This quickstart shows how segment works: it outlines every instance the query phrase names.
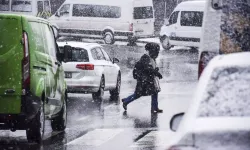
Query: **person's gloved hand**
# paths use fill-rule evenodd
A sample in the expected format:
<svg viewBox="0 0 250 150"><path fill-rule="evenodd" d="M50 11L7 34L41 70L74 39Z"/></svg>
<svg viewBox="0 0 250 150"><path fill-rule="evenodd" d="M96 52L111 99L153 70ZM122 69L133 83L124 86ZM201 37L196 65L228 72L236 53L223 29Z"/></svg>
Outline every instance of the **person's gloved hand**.
<svg viewBox="0 0 250 150"><path fill-rule="evenodd" d="M156 76L160 79L164 78L163 77L161 73L157 72Z"/></svg>

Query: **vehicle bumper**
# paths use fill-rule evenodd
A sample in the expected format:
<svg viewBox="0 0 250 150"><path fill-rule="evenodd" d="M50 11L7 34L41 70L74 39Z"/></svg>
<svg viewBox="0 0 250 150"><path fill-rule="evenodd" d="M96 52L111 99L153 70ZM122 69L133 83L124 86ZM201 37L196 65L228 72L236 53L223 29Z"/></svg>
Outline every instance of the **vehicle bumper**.
<svg viewBox="0 0 250 150"><path fill-rule="evenodd" d="M69 93L90 93L97 92L99 90L101 77L86 77L88 76L85 77L81 79L66 79L67 87L68 94Z"/></svg>
<svg viewBox="0 0 250 150"><path fill-rule="evenodd" d="M29 94L25 96L21 96L21 112L18 114L5 114L1 113L0 116L0 129L5 130L11 129L12 128L18 130L25 130L30 120L33 119L38 112L40 108L41 103L41 99L40 98L35 96L30 93L31 94Z"/></svg>

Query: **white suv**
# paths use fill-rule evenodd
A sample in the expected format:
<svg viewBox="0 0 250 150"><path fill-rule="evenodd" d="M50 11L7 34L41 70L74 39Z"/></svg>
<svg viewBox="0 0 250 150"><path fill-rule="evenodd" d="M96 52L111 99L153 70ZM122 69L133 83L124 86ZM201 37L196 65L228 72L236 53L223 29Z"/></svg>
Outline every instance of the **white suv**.
<svg viewBox="0 0 250 150"><path fill-rule="evenodd" d="M71 42L58 42L59 49L63 49L65 45L70 46L71 54L69 62L63 64L64 69L65 73L65 77L67 84L69 94L70 93L92 93L93 100L102 100L103 95L105 91L109 90L112 97L113 96L119 96L120 92L121 80L121 76L120 67L116 64L120 61L116 58L111 59L110 57L103 49L99 44L93 43Z"/></svg>

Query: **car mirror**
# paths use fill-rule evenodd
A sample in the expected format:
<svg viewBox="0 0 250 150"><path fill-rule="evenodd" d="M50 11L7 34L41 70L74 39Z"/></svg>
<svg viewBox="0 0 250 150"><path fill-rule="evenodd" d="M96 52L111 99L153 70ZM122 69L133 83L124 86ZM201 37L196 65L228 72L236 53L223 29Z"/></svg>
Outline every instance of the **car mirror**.
<svg viewBox="0 0 250 150"><path fill-rule="evenodd" d="M177 114L173 116L170 122L170 129L175 132L178 130L179 125L182 120L185 113L179 113L181 114Z"/></svg>
<svg viewBox="0 0 250 150"><path fill-rule="evenodd" d="M165 19L164 23L167 27L169 24L169 20L167 19Z"/></svg>
<svg viewBox="0 0 250 150"><path fill-rule="evenodd" d="M63 50L64 54L64 62L68 62L72 60L72 47L68 45L65 45L64 48L64 52Z"/></svg>
<svg viewBox="0 0 250 150"><path fill-rule="evenodd" d="M222 9L222 0L212 0L212 8L216 9L214 10L218 10Z"/></svg>
<svg viewBox="0 0 250 150"><path fill-rule="evenodd" d="M113 63L119 63L119 59L115 58L113 58Z"/></svg>
<svg viewBox="0 0 250 150"><path fill-rule="evenodd" d="M56 12L55 15L56 17L60 17L60 15L61 17L60 12Z"/></svg>

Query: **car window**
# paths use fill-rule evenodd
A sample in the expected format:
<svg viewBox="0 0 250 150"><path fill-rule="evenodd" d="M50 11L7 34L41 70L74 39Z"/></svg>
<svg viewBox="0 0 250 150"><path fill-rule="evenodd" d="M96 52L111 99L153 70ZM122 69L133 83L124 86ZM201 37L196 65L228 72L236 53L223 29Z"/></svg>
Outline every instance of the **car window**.
<svg viewBox="0 0 250 150"><path fill-rule="evenodd" d="M104 56L107 61L111 61L111 60L110 56L106 53L106 51L101 48L98 48L102 50Z"/></svg>
<svg viewBox="0 0 250 150"><path fill-rule="evenodd" d="M191 26L200 27L202 26L203 18L203 12L187 11L182 11L181 14L181 26Z"/></svg>
<svg viewBox="0 0 250 150"><path fill-rule="evenodd" d="M70 8L70 4L66 4L62 6L60 10L60 16L68 17L69 16Z"/></svg>
<svg viewBox="0 0 250 150"><path fill-rule="evenodd" d="M250 69L248 68L232 67L234 68L219 68L214 70L211 77L209 81L200 105L198 113L198 117L209 117L234 116L232 117L241 116L250 116L250 103L249 99L250 95Z"/></svg>
<svg viewBox="0 0 250 150"><path fill-rule="evenodd" d="M109 18L120 18L121 16L121 8L116 6L97 5L92 5L78 4L74 4L73 7L73 16L78 17L92 17Z"/></svg>
<svg viewBox="0 0 250 150"><path fill-rule="evenodd" d="M173 12L169 19L169 25L174 24L176 24L177 23L179 11L175 11L177 12Z"/></svg>
<svg viewBox="0 0 250 150"><path fill-rule="evenodd" d="M44 12L43 11L43 1L37 1L37 5L38 13Z"/></svg>
<svg viewBox="0 0 250 150"><path fill-rule="evenodd" d="M89 58L87 50L78 48L72 48L72 60L70 61L75 62L89 62Z"/></svg>
<svg viewBox="0 0 250 150"><path fill-rule="evenodd" d="M45 42L48 49L50 55L54 57L56 57L56 44L54 36L53 31L49 26L44 24L43 26L43 30L45 35L44 44Z"/></svg>
<svg viewBox="0 0 250 150"><path fill-rule="evenodd" d="M12 0L12 2L11 7L12 11L21 12L32 12L32 1L30 0L25 1L23 0Z"/></svg>
<svg viewBox="0 0 250 150"><path fill-rule="evenodd" d="M72 16L79 17L91 17L93 15L92 11L92 7L91 5L79 4L74 4L73 7L73 12Z"/></svg>
<svg viewBox="0 0 250 150"><path fill-rule="evenodd" d="M101 50L102 49L96 48L92 49L91 51L93 59L98 60L105 60L105 58Z"/></svg>
<svg viewBox="0 0 250 150"><path fill-rule="evenodd" d="M153 8L150 6L146 7L134 7L134 19L144 19L153 18Z"/></svg>
<svg viewBox="0 0 250 150"><path fill-rule="evenodd" d="M44 10L47 12L51 12L50 5L49 1L47 0L48 1L44 1Z"/></svg>
<svg viewBox="0 0 250 150"><path fill-rule="evenodd" d="M0 11L9 11L9 5L10 1L8 0L0 0Z"/></svg>
<svg viewBox="0 0 250 150"><path fill-rule="evenodd" d="M50 53L46 50L48 49L44 47L44 40L43 36L40 35L43 35L43 28L40 23L34 22L30 22L32 31L34 35L32 39L36 44L36 48L37 46L36 50L43 53L48 54Z"/></svg>

